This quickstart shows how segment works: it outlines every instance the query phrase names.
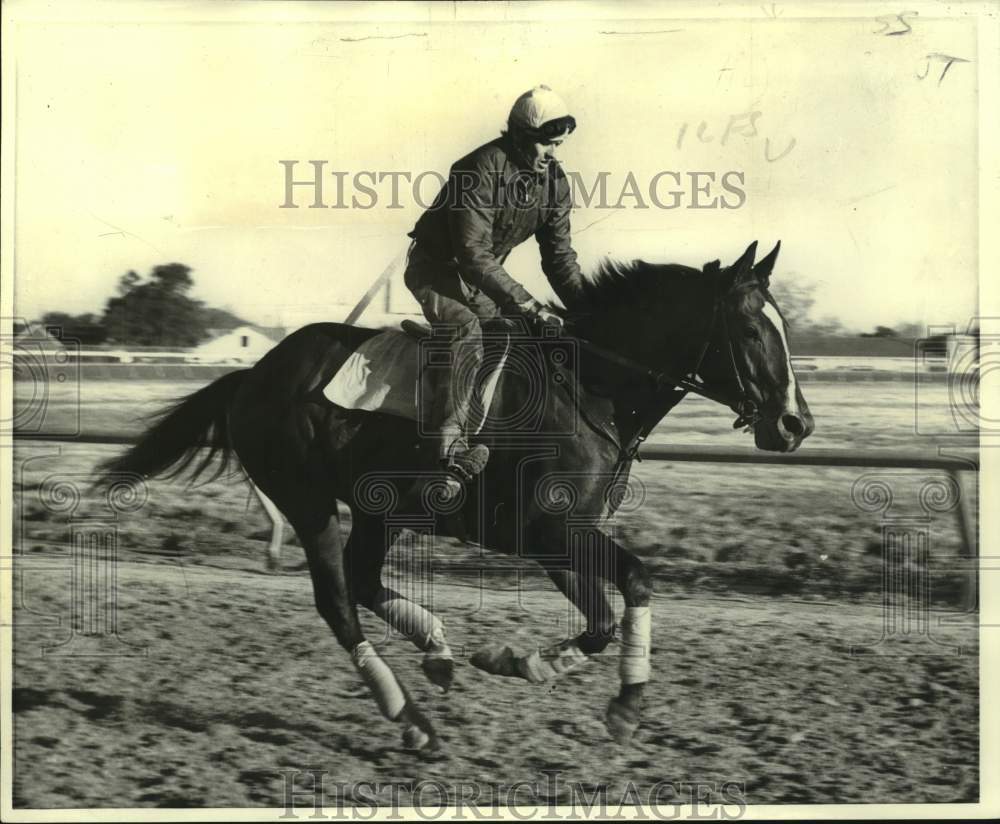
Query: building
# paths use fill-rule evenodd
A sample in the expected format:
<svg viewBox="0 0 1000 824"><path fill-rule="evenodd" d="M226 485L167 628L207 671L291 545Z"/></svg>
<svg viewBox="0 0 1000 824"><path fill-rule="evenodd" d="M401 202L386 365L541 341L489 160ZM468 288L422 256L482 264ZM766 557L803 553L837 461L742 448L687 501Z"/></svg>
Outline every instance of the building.
<svg viewBox="0 0 1000 824"><path fill-rule="evenodd" d="M186 360L195 363L254 363L286 335L286 330L279 327L266 327L247 324L223 332L190 350Z"/></svg>

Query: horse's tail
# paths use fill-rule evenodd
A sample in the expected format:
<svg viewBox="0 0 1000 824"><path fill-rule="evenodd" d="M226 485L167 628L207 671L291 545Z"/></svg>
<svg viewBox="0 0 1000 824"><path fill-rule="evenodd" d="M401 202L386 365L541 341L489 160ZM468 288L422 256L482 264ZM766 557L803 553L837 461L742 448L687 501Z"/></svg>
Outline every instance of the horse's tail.
<svg viewBox="0 0 1000 824"><path fill-rule="evenodd" d="M159 420L140 437L137 443L123 454L103 462L98 467L99 478L104 478L113 473L132 473L151 478L159 476L175 478L187 469L203 449L209 450L198 461L189 480L195 481L218 456L221 460L212 480L226 471L233 454L229 428L229 409L235 393L250 370L243 369L229 373L154 415Z"/></svg>

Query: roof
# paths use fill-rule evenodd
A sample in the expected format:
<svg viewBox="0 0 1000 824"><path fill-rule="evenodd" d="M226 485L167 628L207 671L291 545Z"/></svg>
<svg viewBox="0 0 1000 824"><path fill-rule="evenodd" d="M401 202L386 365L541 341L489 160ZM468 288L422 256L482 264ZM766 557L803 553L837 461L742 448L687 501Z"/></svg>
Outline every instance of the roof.
<svg viewBox="0 0 1000 824"><path fill-rule="evenodd" d="M62 341L40 322L33 322L21 327L20 331L16 332L13 337L14 344L37 349L41 348L49 350L64 350L65 346Z"/></svg>
<svg viewBox="0 0 1000 824"><path fill-rule="evenodd" d="M278 326L272 327L250 324L246 325L277 342L283 339L287 334L287 330L283 327Z"/></svg>

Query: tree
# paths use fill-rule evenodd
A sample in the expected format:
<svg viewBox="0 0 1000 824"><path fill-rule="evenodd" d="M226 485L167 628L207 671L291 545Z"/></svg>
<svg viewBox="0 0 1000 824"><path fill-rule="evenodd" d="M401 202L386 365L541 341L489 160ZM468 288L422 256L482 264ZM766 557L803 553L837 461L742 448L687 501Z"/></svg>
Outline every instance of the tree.
<svg viewBox="0 0 1000 824"><path fill-rule="evenodd" d="M110 339L120 344L163 346L193 346L206 337L202 302L189 298L186 293L193 285L190 267L178 262L153 267L149 282L141 282L132 271L120 278L118 289L120 296L108 299L102 322Z"/></svg>
<svg viewBox="0 0 1000 824"><path fill-rule="evenodd" d="M176 263L155 266L151 275L153 282L159 284L164 291L174 294L185 294L193 285L193 280L190 275L191 269L187 265Z"/></svg>
<svg viewBox="0 0 1000 824"><path fill-rule="evenodd" d="M798 332L809 331L811 310L815 302L815 284L800 281L789 275L775 280L771 283L770 290L789 325Z"/></svg>
<svg viewBox="0 0 1000 824"><path fill-rule="evenodd" d="M866 333L861 333L860 337L883 338L898 337L897 332L892 328L881 325L877 325L874 332Z"/></svg>
<svg viewBox="0 0 1000 824"><path fill-rule="evenodd" d="M77 341L83 345L93 345L103 343L107 336L107 332L98 317L90 313L75 316L61 312L48 312L42 316L42 323L45 328L56 330L55 334L60 339Z"/></svg>
<svg viewBox="0 0 1000 824"><path fill-rule="evenodd" d="M118 292L121 295L126 295L136 286L140 283L141 277L133 270L132 269L119 279Z"/></svg>

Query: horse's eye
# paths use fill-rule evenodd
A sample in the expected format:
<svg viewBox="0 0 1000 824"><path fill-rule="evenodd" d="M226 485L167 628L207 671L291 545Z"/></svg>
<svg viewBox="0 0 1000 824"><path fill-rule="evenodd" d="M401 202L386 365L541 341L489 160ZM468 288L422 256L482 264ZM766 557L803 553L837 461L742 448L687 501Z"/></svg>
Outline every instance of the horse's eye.
<svg viewBox="0 0 1000 824"><path fill-rule="evenodd" d="M754 327L746 327L745 332L746 337L752 340L760 340L761 338L759 331Z"/></svg>

